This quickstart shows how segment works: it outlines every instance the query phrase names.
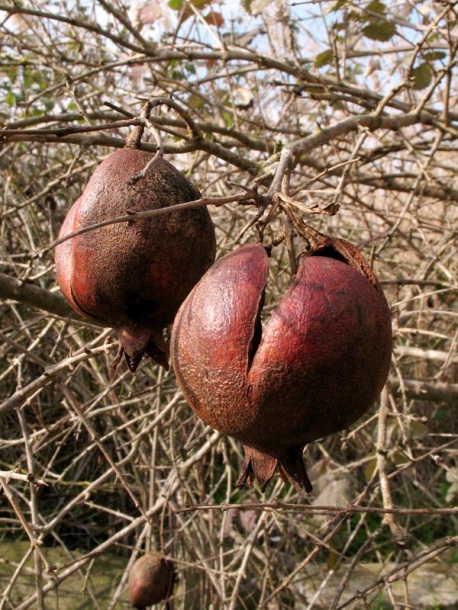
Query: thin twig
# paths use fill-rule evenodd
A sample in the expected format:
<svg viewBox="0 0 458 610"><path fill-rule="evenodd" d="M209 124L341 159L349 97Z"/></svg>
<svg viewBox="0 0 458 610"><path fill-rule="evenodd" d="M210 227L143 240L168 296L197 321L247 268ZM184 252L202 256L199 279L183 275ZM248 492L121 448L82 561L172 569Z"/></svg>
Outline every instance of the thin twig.
<svg viewBox="0 0 458 610"><path fill-rule="evenodd" d="M80 229L69 233L36 252L33 257L42 257L48 253L57 246L71 238L110 225L119 223L132 222L136 220L155 217L164 215L183 210L212 205L217 207L231 203L245 203L251 201L255 202L257 195L253 190L251 193L242 193L238 195L223 197L211 198L205 197L195 200L176 204L168 207L138 212L132 212L125 215L103 221Z"/></svg>

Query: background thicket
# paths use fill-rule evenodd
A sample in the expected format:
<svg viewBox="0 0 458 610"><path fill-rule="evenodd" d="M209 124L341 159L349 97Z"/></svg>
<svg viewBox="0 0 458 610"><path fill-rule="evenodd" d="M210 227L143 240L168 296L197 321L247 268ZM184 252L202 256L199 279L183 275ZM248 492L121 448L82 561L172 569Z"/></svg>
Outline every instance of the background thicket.
<svg viewBox="0 0 458 610"><path fill-rule="evenodd" d="M458 168L457 3L410 0L397 2L307 1L115 0L0 0L0 233L0 485L0 608L126 608L126 577L131 563L147 549L160 549L175 560L178 576L173 609L391 608L440 608L456 602L458 493L457 240ZM147 100L171 97L182 113L158 103L149 119L161 137L165 155L195 183L206 198L235 197L232 203L208 206L217 229L218 256L257 238L255 223L262 211L251 202L238 203L237 197L256 185L260 194L283 192L302 219L319 231L344 237L362 249L383 284L393 315L394 349L389 381L378 404L350 430L313 444L304 453L315 492L300 496L277 476L264 493L257 488L239 490L234 486L242 455L239 444L214 432L195 418L178 391L174 376L145 359L134 376L122 365L113 377L109 368L117 350L113 332L87 323L71 313L56 286L52 247L62 221L98 163L125 140ZM291 279L282 211L280 207L265 230L265 241L275 242L268 286L270 306L280 299ZM155 152L158 144L151 128L146 130L142 147ZM307 246L297 234L292 240L298 254Z"/></svg>

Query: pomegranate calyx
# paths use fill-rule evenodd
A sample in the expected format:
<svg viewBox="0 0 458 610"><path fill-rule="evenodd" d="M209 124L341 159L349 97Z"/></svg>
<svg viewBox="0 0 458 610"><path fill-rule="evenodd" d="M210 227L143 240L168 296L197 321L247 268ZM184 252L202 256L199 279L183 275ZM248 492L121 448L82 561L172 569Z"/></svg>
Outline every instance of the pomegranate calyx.
<svg viewBox="0 0 458 610"><path fill-rule="evenodd" d="M309 493L314 489L311 483L306 470L302 453L304 452L302 447L297 448L293 448L284 455L278 460L280 473L283 479L289 481L298 492L304 492Z"/></svg>
<svg viewBox="0 0 458 610"><path fill-rule="evenodd" d="M112 364L114 371L123 355L125 356L126 362L131 372L135 372L139 365L144 355L148 355L159 364L168 370L169 366L167 358L169 351L160 329L155 329L132 328L118 330L118 338L120 346L118 354Z"/></svg>
<svg viewBox="0 0 458 610"><path fill-rule="evenodd" d="M245 456L236 485L240 487L247 485L251 485L255 479L259 482L262 492L264 490L271 479L277 466L278 460L274 457L248 446L244 445Z"/></svg>
<svg viewBox="0 0 458 610"><path fill-rule="evenodd" d="M302 447L288 449L290 450L282 452L281 456L273 456L266 452L260 451L246 445L244 445L245 456L236 485L239 487L252 484L255 479L258 482L263 492L272 478L277 467L283 480L291 483L298 492L304 492L309 493L314 490L306 471L302 454Z"/></svg>

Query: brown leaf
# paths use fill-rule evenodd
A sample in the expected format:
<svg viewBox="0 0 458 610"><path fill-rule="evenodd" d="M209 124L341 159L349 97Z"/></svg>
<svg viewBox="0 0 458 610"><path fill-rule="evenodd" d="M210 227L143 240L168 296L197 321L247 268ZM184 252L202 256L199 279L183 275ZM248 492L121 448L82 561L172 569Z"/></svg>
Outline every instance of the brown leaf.
<svg viewBox="0 0 458 610"><path fill-rule="evenodd" d="M139 18L140 23L144 25L147 24L151 24L158 20L162 15L162 10L159 4L156 0L147 3L140 9Z"/></svg>
<svg viewBox="0 0 458 610"><path fill-rule="evenodd" d="M224 24L224 20L223 15L219 12L215 11L211 11L206 15L204 17L205 21L210 25L213 25L217 27L217 28L221 28Z"/></svg>
<svg viewBox="0 0 458 610"><path fill-rule="evenodd" d="M242 526L247 533L250 533L254 528L256 524L257 520L257 512L253 510L247 510L245 511L239 511L239 520Z"/></svg>

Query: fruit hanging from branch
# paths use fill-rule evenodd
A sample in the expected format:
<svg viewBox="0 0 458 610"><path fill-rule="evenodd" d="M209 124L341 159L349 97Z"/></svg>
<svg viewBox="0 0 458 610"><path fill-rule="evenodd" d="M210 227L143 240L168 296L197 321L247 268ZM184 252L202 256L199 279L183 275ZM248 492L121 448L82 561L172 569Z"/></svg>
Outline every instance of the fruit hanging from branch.
<svg viewBox="0 0 458 610"><path fill-rule="evenodd" d="M135 371L143 355L148 354L167 369L168 348L163 336L163 329L171 324L179 307L193 287L215 259L215 231L206 206L180 210L149 218L135 218L135 213L156 210L199 199L201 194L177 169L159 154L154 158L152 154L138 149L138 136L129 140L125 148L113 152L97 167L80 198L72 206L62 226L59 237L104 221L131 214L133 220L108 225L76 236L60 244L56 249L55 258L58 283L70 304L80 315L116 329L120 343L120 356L124 353L130 370Z"/></svg>
<svg viewBox="0 0 458 610"><path fill-rule="evenodd" d="M311 491L302 456L305 444L349 427L375 403L387 378L391 353L391 324L390 311L382 291L369 265L351 244L343 240L322 236L311 251L299 258L297 272L288 290L263 328L261 318L270 258L261 243L240 247L215 263L191 292L177 314L172 331L171 358L178 382L190 406L206 424L244 443L245 457L238 484L251 483L255 477L264 489L278 466L282 475L299 490Z"/></svg>
<svg viewBox="0 0 458 610"><path fill-rule="evenodd" d="M156 552L152 552L144 555L134 563L129 573L128 579L130 592L130 600L134 608L141 610L168 598L172 593L175 580L175 573L172 562L161 554Z"/></svg>

